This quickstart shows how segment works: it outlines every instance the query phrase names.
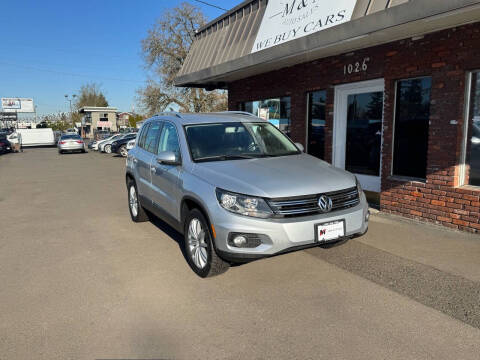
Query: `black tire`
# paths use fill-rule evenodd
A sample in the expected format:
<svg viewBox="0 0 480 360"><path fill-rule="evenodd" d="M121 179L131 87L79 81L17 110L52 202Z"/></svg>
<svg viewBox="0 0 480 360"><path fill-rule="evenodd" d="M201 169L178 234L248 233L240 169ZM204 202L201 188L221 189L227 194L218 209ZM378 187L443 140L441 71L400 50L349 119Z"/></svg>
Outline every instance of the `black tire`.
<svg viewBox="0 0 480 360"><path fill-rule="evenodd" d="M227 271L230 265L219 257L216 252L212 238L211 228L208 222L202 212L195 208L190 210L185 220L184 227L184 253L188 263L192 270L199 276L203 278L219 275ZM193 219L197 219L201 223L202 229L204 232L204 242L206 245L207 260L203 268L198 267L193 260L193 254L189 247L189 228L190 224Z"/></svg>
<svg viewBox="0 0 480 360"><path fill-rule="evenodd" d="M59 154L63 154L63 151L61 150L59 150Z"/></svg>
<svg viewBox="0 0 480 360"><path fill-rule="evenodd" d="M132 221L137 222L145 222L149 220L148 214L142 206L140 202L140 199L138 195L138 190L135 181L130 179L128 182L127 187L127 197L129 210L131 217ZM131 198L131 188L133 187L136 195L137 205L137 211L134 211L132 207Z"/></svg>
<svg viewBox="0 0 480 360"><path fill-rule="evenodd" d="M82 148L81 153L86 153L86 151L87 150L83 149Z"/></svg>
<svg viewBox="0 0 480 360"><path fill-rule="evenodd" d="M127 148L126 150L126 145L121 145L118 151L118 152L122 157L126 157L128 153Z"/></svg>

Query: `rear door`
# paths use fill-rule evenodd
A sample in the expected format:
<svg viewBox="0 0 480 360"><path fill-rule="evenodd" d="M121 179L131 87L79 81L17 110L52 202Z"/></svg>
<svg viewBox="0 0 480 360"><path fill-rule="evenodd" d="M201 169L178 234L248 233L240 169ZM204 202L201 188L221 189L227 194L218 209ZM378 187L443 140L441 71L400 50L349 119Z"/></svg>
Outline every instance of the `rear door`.
<svg viewBox="0 0 480 360"><path fill-rule="evenodd" d="M156 157L153 157L151 166L152 172L151 178L152 184L152 198L155 207L159 208L173 217L179 221L179 206L181 193L179 184L180 184L182 172L182 165L167 165L158 163ZM158 145L157 154L160 152L169 151L176 153L178 158L180 158L180 150L178 133L175 125L169 121L165 121L163 125Z"/></svg>
<svg viewBox="0 0 480 360"><path fill-rule="evenodd" d="M139 144L138 150L134 160L137 171L137 186L139 194L142 198L147 198L147 201L151 201L151 172L150 165L155 155L157 146L162 124L158 121L153 121L148 124L148 128L145 129L145 135L142 134L142 138Z"/></svg>

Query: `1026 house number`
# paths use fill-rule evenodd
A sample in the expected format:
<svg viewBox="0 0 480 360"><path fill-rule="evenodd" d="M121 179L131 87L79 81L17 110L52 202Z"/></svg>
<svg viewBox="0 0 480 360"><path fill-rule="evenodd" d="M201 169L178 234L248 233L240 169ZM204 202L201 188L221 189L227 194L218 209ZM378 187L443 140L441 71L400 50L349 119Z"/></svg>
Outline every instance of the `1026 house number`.
<svg viewBox="0 0 480 360"><path fill-rule="evenodd" d="M344 65L344 75L355 73L364 72L366 72L368 68L368 63L371 59L368 57L364 57L362 61L348 64Z"/></svg>

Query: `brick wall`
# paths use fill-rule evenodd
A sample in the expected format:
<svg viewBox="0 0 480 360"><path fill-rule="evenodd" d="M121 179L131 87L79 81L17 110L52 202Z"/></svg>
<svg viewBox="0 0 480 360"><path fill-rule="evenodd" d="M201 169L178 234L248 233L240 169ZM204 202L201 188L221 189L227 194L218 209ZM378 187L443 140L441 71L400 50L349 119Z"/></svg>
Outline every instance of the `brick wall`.
<svg viewBox="0 0 480 360"><path fill-rule="evenodd" d="M480 69L480 22L431 34L415 40L408 39L298 65L240 80L229 84L229 109L238 109L241 102L291 95L291 138L306 145L307 91L327 89L327 100L325 144L325 160L331 161L332 154L334 87L340 84L380 78L385 78L384 117L384 129L382 155L382 177L381 210L416 219L440 224L457 229L475 232L480 230L480 189L466 186L459 187L459 166L463 136L464 96L466 71ZM431 75L432 83L426 181L421 182L391 177L393 127L396 80ZM365 58L369 58L367 71L344 75L344 65L361 61Z"/></svg>

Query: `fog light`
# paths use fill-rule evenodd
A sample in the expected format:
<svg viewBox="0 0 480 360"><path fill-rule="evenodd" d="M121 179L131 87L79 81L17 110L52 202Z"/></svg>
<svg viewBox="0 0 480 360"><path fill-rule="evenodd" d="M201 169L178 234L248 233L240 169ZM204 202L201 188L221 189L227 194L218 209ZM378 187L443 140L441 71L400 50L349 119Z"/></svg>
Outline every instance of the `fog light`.
<svg viewBox="0 0 480 360"><path fill-rule="evenodd" d="M248 233L234 233L229 233L227 242L229 246L240 248L253 248L257 247L263 243L261 242L270 243L268 236L260 234Z"/></svg>
<svg viewBox="0 0 480 360"><path fill-rule="evenodd" d="M369 220L370 215L370 211L368 210L365 216L365 222L368 222Z"/></svg>
<svg viewBox="0 0 480 360"><path fill-rule="evenodd" d="M247 240L245 236L240 236L242 235L234 237L233 242L236 247L242 247L246 245L247 244Z"/></svg>

